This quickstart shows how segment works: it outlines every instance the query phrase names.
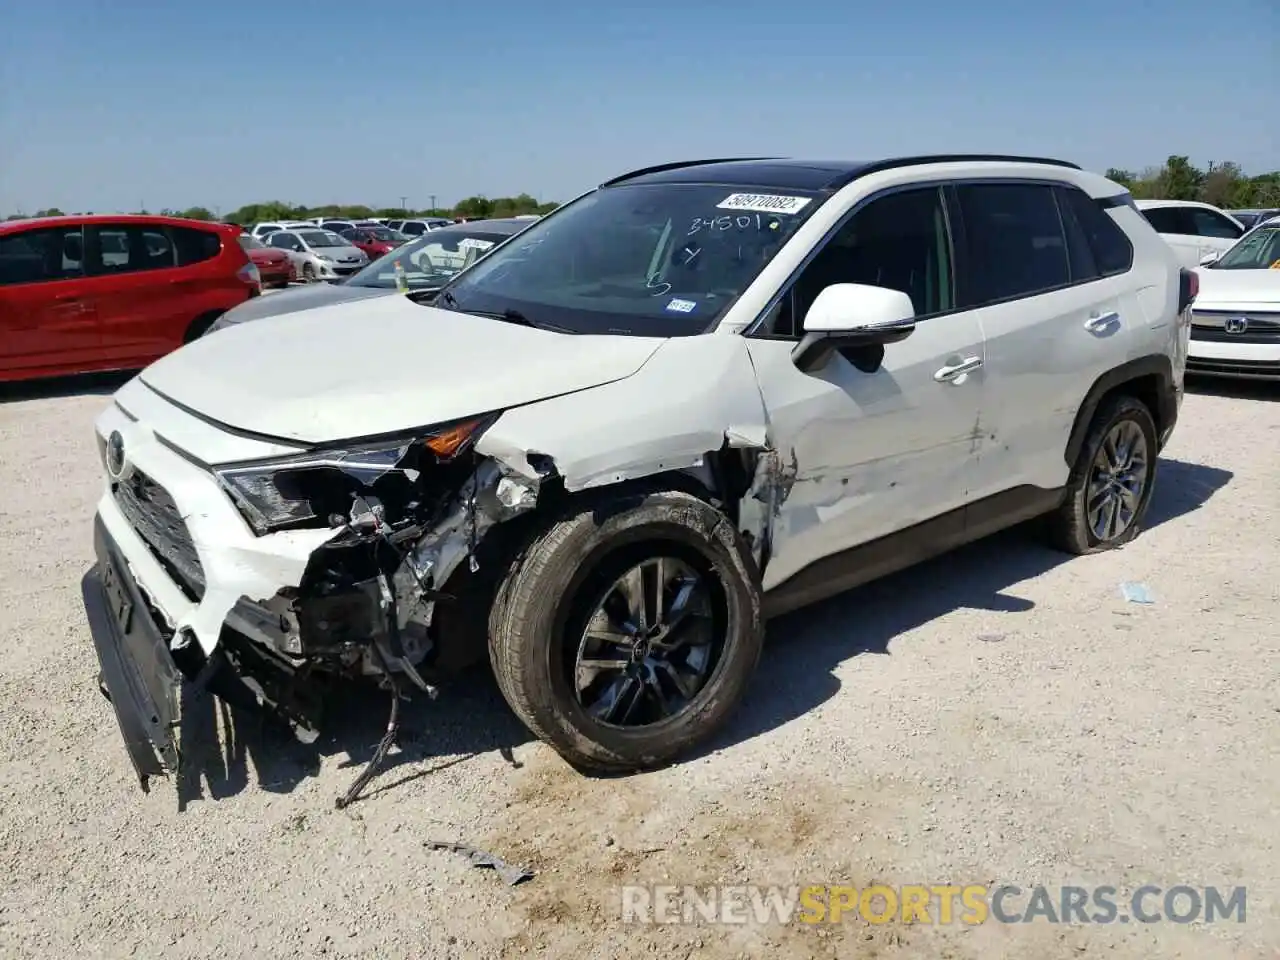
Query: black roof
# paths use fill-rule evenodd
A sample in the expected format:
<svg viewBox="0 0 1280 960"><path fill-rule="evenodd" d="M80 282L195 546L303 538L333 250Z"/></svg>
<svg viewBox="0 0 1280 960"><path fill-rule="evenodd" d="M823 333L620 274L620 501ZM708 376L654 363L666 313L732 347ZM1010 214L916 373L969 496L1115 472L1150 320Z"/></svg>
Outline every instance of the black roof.
<svg viewBox="0 0 1280 960"><path fill-rule="evenodd" d="M991 161L1033 163L1080 169L1076 164L1054 159L1006 155L959 154L902 157L873 161L823 161L782 158L727 158L675 162L643 168L606 181L602 186L641 183L707 183L820 191L837 189L862 176L882 170L931 163Z"/></svg>

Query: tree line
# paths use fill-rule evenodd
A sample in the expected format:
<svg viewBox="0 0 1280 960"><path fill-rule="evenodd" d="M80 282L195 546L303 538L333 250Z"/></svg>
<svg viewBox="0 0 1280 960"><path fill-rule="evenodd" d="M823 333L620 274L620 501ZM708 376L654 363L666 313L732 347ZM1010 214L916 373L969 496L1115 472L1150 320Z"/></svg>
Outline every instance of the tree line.
<svg viewBox="0 0 1280 960"><path fill-rule="evenodd" d="M1126 186L1135 198L1203 201L1224 209L1280 208L1280 170L1253 176L1246 175L1237 163L1210 161L1206 168L1195 167L1187 156L1169 156L1164 165L1137 172L1111 167L1104 173L1108 178Z"/></svg>
<svg viewBox="0 0 1280 960"><path fill-rule="evenodd" d="M1205 168L1194 166L1188 156L1169 156L1164 164L1137 172L1119 168L1108 168L1104 175L1128 188L1136 199L1200 200L1225 209L1280 208L1280 170L1249 176L1234 162L1209 162ZM308 219L321 216L345 219L433 217L485 218L548 213L560 204L553 202L541 203L534 196L522 193L516 196L491 198L481 195L464 198L453 207L427 209L396 207L373 208L365 205L330 204L321 206L296 205L280 201L248 204L222 216L200 205L183 210L163 209L158 213L201 220L219 220L240 225L284 219ZM36 210L35 216L59 216L64 212L56 208ZM19 219L29 214L14 214L5 219Z"/></svg>

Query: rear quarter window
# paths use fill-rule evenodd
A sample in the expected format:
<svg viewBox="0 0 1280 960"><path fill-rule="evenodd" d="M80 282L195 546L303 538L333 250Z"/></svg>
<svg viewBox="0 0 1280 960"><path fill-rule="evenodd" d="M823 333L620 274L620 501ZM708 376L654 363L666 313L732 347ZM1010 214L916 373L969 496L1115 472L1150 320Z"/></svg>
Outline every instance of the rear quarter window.
<svg viewBox="0 0 1280 960"><path fill-rule="evenodd" d="M1103 202L1094 200L1076 187L1061 187L1059 194L1065 212L1069 211L1082 231L1087 242L1099 275L1103 277L1113 276L1124 273L1132 268L1134 252L1128 236L1103 207Z"/></svg>
<svg viewBox="0 0 1280 960"><path fill-rule="evenodd" d="M211 231L182 227L174 227L170 229L177 252L179 266L186 266L210 260L218 256L222 248L222 241L218 234Z"/></svg>

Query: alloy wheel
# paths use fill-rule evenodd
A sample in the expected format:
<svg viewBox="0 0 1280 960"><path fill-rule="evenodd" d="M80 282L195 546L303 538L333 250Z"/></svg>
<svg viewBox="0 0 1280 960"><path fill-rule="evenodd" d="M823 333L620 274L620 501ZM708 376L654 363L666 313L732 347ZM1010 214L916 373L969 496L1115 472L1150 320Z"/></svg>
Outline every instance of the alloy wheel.
<svg viewBox="0 0 1280 960"><path fill-rule="evenodd" d="M1093 460L1086 489L1086 513L1090 530L1099 542L1111 541L1125 533L1136 520L1146 488L1150 467L1147 439L1139 425L1131 420L1120 420L1107 432Z"/></svg>
<svg viewBox="0 0 1280 960"><path fill-rule="evenodd" d="M640 561L618 577L597 602L580 637L573 667L574 687L578 703L595 721L608 726L633 728L670 720L687 710L707 684L725 647L724 616L717 616L717 603L706 577L679 558L661 556Z"/></svg>

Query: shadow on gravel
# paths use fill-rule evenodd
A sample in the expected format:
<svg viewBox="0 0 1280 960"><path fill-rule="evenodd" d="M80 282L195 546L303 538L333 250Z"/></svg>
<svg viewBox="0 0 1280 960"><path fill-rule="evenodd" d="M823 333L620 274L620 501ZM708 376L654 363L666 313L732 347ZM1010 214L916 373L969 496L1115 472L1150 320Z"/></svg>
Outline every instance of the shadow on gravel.
<svg viewBox="0 0 1280 960"><path fill-rule="evenodd" d="M198 799L220 800L238 794L252 784L268 792L287 793L320 772L322 756L342 756L344 776L331 782L335 801L359 775L373 755L385 731L390 707L390 694L354 684L330 704L323 736L314 744L299 743L282 723L258 711L233 706L209 694L186 693L182 733L183 773L178 788L179 810ZM509 751L532 738L505 703L486 667L471 671L444 687L435 703L420 692L401 704L399 738L371 783L359 795L363 800L484 753L499 750L515 765Z"/></svg>
<svg viewBox="0 0 1280 960"><path fill-rule="evenodd" d="M1252 401L1280 401L1280 382L1198 376L1194 374L1188 373L1185 380L1186 391L1194 394Z"/></svg>
<svg viewBox="0 0 1280 960"><path fill-rule="evenodd" d="M753 684L747 699L726 731L695 757L771 730L813 709L840 690L833 668L859 653L885 653L893 637L961 607L1016 613L1032 609L1032 602L1017 595L1014 586L1072 558L1037 544L1032 522L772 622L758 676L769 680ZM189 695L184 704L182 781L179 786L179 807L199 798L218 800L240 793L252 783L265 791L287 793L319 773L322 756L343 756L346 776L326 784L336 799L359 775L385 731L389 708L389 694L354 686L331 705L325 733L316 744L300 744L279 722L258 712L233 707L210 695ZM434 703L421 693L402 705L399 749L392 752L360 797L371 797L483 753L499 750L510 759L510 750L532 738L507 706L485 666L457 678ZM1195 510L1231 479L1231 472L1164 458L1146 526L1151 528Z"/></svg>
<svg viewBox="0 0 1280 960"><path fill-rule="evenodd" d="M1070 560L1070 556L1041 545L1037 521L1032 521L805 609L780 617L769 624L762 660L745 702L722 734L692 759L769 731L814 709L837 693L841 685L833 672L838 665L862 653L887 654L889 643L899 635L947 613L963 608L1016 613L1032 610L1034 603L1018 595L1015 586ZM1151 529L1199 508L1234 476L1230 471L1163 458L1144 529ZM959 640L980 643L978 636Z"/></svg>
<svg viewBox="0 0 1280 960"><path fill-rule="evenodd" d="M48 399L80 395L87 396L110 396L135 375L136 371L116 371L7 383L0 383L0 404L41 399Z"/></svg>

